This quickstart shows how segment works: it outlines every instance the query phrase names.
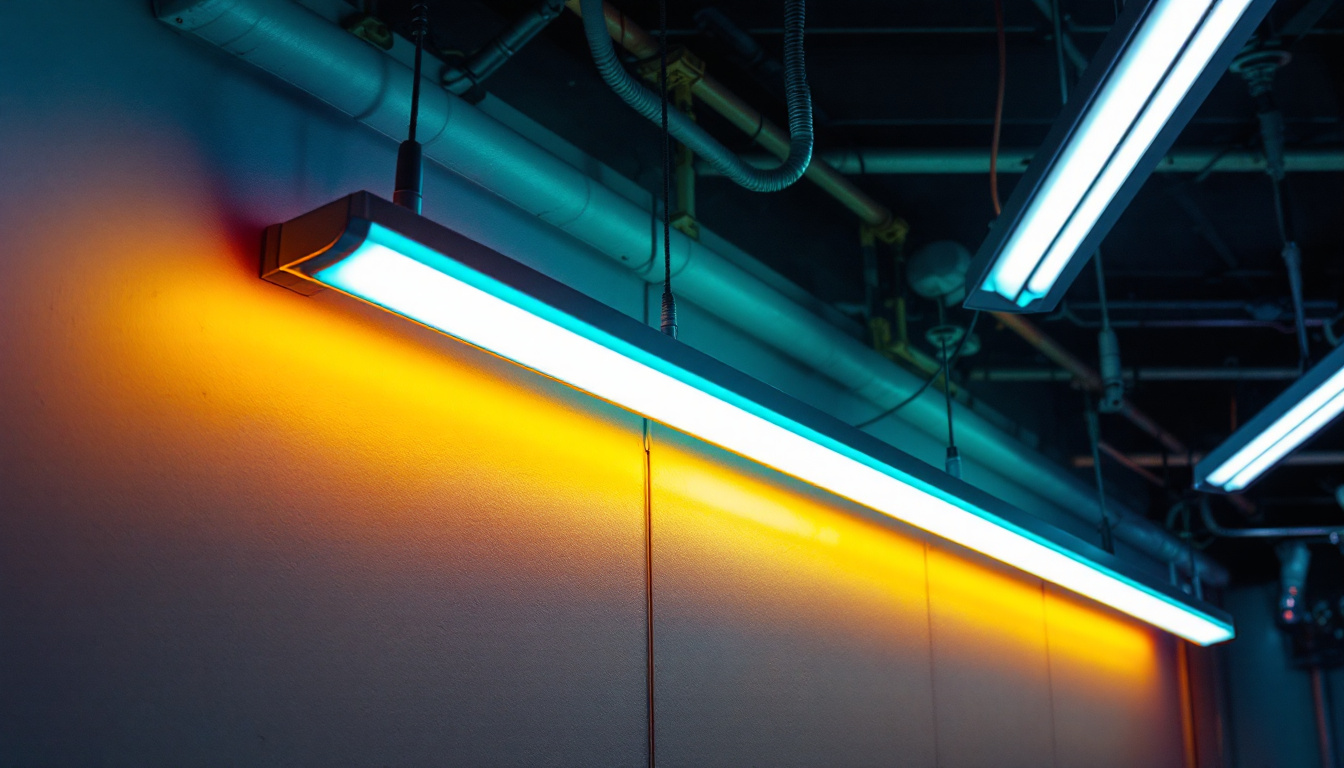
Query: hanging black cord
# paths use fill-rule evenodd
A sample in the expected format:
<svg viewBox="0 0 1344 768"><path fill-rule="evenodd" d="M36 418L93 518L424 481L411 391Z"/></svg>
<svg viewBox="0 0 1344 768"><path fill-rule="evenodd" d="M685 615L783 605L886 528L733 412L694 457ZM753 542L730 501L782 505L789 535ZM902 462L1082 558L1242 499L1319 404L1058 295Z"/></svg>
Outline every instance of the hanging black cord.
<svg viewBox="0 0 1344 768"><path fill-rule="evenodd" d="M393 200L397 204L410 209L417 213L422 212L422 149L417 140L418 118L424 41L428 27L428 0L417 0L412 7L411 25L415 41L414 65L408 137L399 147Z"/></svg>
<svg viewBox="0 0 1344 768"><path fill-rule="evenodd" d="M945 471L950 475L958 479L962 478L962 465L960 455L955 443L953 423L952 385L950 381L950 371L951 361L949 357L945 337L940 345L943 358L943 377L947 415L948 437L948 443L945 460ZM966 340L964 335L956 347L959 353L962 341Z"/></svg>
<svg viewBox="0 0 1344 768"><path fill-rule="evenodd" d="M1085 417L1093 460L1094 476L1097 492L1098 506L1101 517L1099 528L1102 548L1109 553L1114 553L1112 534L1112 526L1108 512L1100 454L1100 427L1098 414L1092 403L1091 396L1085 393Z"/></svg>
<svg viewBox="0 0 1344 768"><path fill-rule="evenodd" d="M955 450L955 440L953 424L952 389L949 373L950 363L945 337L941 344L941 351L943 359L943 377L947 415L948 437L948 445L949 449ZM959 351L961 345L959 340L957 350Z"/></svg>
<svg viewBox="0 0 1344 768"><path fill-rule="evenodd" d="M1289 233L1289 228L1283 198L1281 186L1281 180L1271 177L1275 217L1277 229L1281 242L1286 244L1292 240Z"/></svg>
<svg viewBox="0 0 1344 768"><path fill-rule="evenodd" d="M1307 333L1303 297L1302 264L1301 249L1292 237L1292 225L1285 208L1280 179L1271 175L1276 222L1282 245L1281 255L1285 263L1295 319L1295 327L1299 350L1299 369L1305 371L1310 362L1310 351Z"/></svg>
<svg viewBox="0 0 1344 768"><path fill-rule="evenodd" d="M412 96L408 135L410 141L417 141L418 116L421 86L422 64L424 40L427 29L427 2L417 2L413 7L413 16L412 21L416 47L414 57L414 77L412 87Z"/></svg>
<svg viewBox="0 0 1344 768"><path fill-rule="evenodd" d="M919 389L904 400L889 409L855 425L858 428L864 428L880 421L897 412L916 400L929 388L938 377L937 371L933 376L926 380ZM967 338L971 335L980 316L980 311L976 310L972 316L966 332L958 343L952 354L950 359L946 361L945 368L949 371L951 366L960 356L962 348Z"/></svg>
<svg viewBox="0 0 1344 768"><path fill-rule="evenodd" d="M671 259L670 226L672 161L671 156L671 140L669 128L669 116L667 36L667 23L666 0L659 0L660 31L660 74L661 124L662 182L663 189L662 200L663 253L665 270L660 322L660 328L663 333L675 339L678 335L675 301L671 286Z"/></svg>

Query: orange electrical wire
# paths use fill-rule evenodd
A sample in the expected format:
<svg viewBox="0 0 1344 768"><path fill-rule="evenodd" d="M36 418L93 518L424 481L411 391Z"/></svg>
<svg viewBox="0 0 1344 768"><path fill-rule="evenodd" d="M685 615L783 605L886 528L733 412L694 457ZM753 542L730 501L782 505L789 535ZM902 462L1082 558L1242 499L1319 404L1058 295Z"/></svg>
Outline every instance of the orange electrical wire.
<svg viewBox="0 0 1344 768"><path fill-rule="evenodd" d="M1002 0L994 0L998 62L998 76L996 101L990 155L990 166L989 170L991 199L995 215L1001 215L1001 206L998 189L997 167L1002 125L1006 77L1006 40Z"/></svg>

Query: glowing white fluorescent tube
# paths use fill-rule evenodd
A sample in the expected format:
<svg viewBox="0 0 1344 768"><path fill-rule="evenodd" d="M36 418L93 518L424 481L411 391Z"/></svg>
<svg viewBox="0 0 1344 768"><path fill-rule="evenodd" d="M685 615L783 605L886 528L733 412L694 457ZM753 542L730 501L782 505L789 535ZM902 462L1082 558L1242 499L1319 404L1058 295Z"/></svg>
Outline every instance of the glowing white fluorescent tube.
<svg viewBox="0 0 1344 768"><path fill-rule="evenodd" d="M353 219L340 236L296 226L304 217L276 228L275 241L298 243L289 255L268 255L267 277L283 284L293 278L315 281L413 320L626 409L736 453L1078 593L1201 645L1232 638L1232 622L1215 609L1192 602L1164 585L1146 583L1117 560L1082 543L1062 544L1067 535L937 472L861 432L839 424L805 406L501 256L364 192L348 199L380 222ZM319 230L332 222L321 208L310 215ZM381 222L403 219L399 229Z"/></svg>
<svg viewBox="0 0 1344 768"><path fill-rule="evenodd" d="M1053 308L1081 264L1073 265L1076 255L1091 253L1185 123L1271 3L1267 0L1153 0L1132 4L1113 29L1084 80L1084 88L1074 92L1052 135L1010 200L999 225L982 246L971 271L979 281L965 303L972 308L1006 311L1044 311Z"/></svg>
<svg viewBox="0 0 1344 768"><path fill-rule="evenodd" d="M1023 294L1032 300L1046 295L1055 284L1064 268L1110 204L1119 190L1183 100L1186 94L1249 4L1251 0L1223 0L1214 9L1109 162L1094 185L1090 189L1032 275Z"/></svg>
<svg viewBox="0 0 1344 768"><path fill-rule="evenodd" d="M1344 411L1344 346L1333 352L1309 371L1196 466L1195 475L1196 487L1202 490L1231 493L1243 490Z"/></svg>

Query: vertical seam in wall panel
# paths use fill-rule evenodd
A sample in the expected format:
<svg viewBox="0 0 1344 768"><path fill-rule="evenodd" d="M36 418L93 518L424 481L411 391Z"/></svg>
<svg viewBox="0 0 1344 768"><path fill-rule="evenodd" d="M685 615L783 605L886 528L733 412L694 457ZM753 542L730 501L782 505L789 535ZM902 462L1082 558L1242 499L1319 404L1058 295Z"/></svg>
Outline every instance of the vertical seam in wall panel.
<svg viewBox="0 0 1344 768"><path fill-rule="evenodd" d="M645 576L646 642L647 733L648 751L648 767L655 768L655 709L654 686L654 628L653 595L652 530L652 483L651 460L651 426L648 419L642 419L643 427L644 490Z"/></svg>
<svg viewBox="0 0 1344 768"><path fill-rule="evenodd" d="M1042 603L1042 627L1044 638L1045 657L1047 676L1047 687L1050 717L1052 764L1058 767L1058 742L1053 679L1053 666L1051 650L1051 635L1049 627L1049 614L1046 583L1042 580L1040 584Z"/></svg>
<svg viewBox="0 0 1344 768"><path fill-rule="evenodd" d="M934 765L939 765L938 711L936 704L936 682L931 597L929 561L929 545L927 539L922 539L924 562L924 567L926 602L926 618L928 642L930 682L930 697L933 727Z"/></svg>
<svg viewBox="0 0 1344 768"><path fill-rule="evenodd" d="M1181 711L1182 738L1184 750L1184 761L1188 768L1199 768L1198 740L1195 717L1196 709L1187 642L1177 638L1172 638L1176 645L1179 704Z"/></svg>

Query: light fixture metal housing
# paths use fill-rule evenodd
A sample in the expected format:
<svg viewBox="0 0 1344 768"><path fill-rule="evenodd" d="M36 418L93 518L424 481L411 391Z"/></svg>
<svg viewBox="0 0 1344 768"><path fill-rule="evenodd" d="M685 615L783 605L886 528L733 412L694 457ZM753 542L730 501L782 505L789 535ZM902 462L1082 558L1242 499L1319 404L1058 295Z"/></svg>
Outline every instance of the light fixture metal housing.
<svg viewBox="0 0 1344 768"><path fill-rule="evenodd" d="M1344 411L1344 345L1330 353L1196 465L1194 476L1196 489L1212 493L1235 493L1245 490Z"/></svg>
<svg viewBox="0 0 1344 768"><path fill-rule="evenodd" d="M1051 311L1157 165L1269 9L1274 0L1135 0L1128 2L1082 77L977 253L969 272L967 308L1018 313Z"/></svg>
<svg viewBox="0 0 1344 768"><path fill-rule="evenodd" d="M876 521L906 523L1015 567L1197 643L1210 644L1234 637L1231 618L1109 554L922 462L856 428L839 421L471 239L363 191L265 231L262 277L307 295L327 286L388 310L621 407L858 503Z"/></svg>

